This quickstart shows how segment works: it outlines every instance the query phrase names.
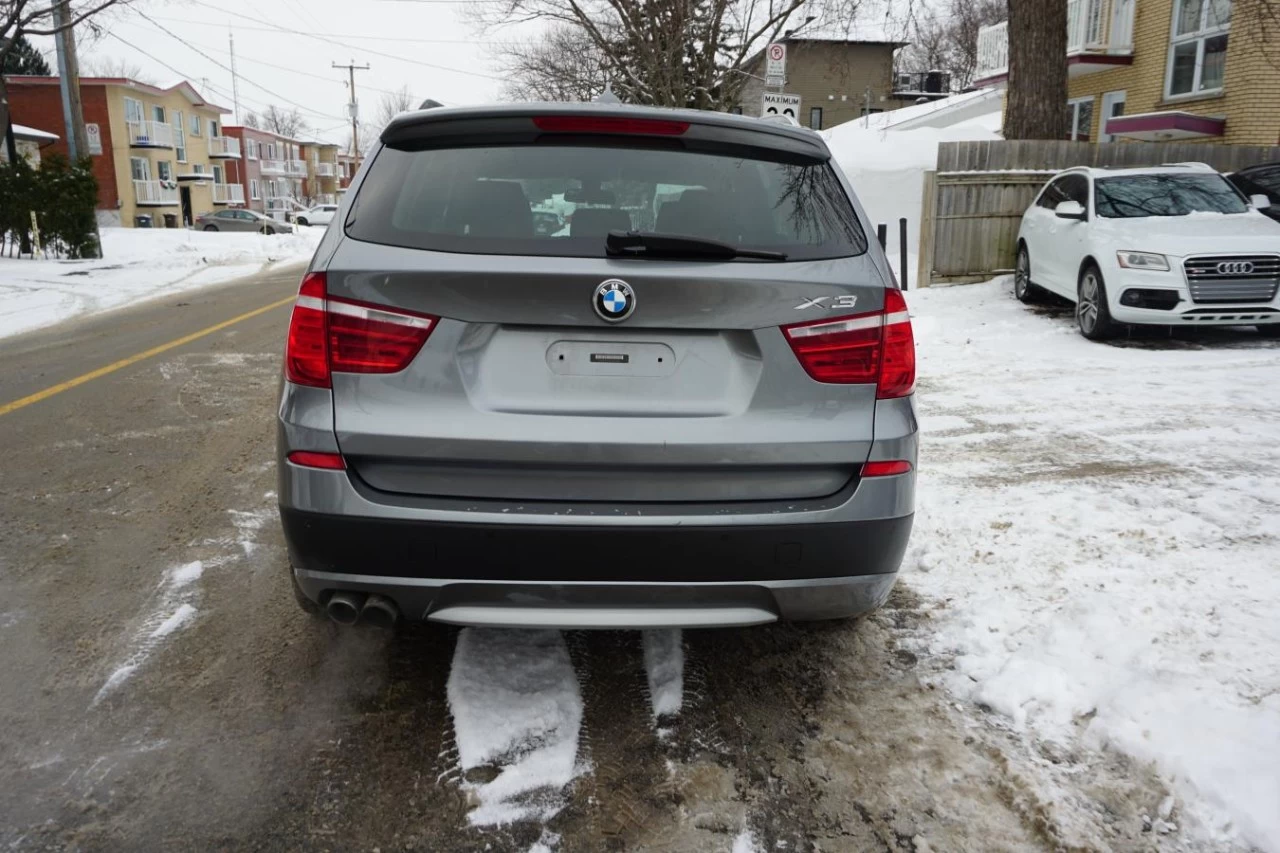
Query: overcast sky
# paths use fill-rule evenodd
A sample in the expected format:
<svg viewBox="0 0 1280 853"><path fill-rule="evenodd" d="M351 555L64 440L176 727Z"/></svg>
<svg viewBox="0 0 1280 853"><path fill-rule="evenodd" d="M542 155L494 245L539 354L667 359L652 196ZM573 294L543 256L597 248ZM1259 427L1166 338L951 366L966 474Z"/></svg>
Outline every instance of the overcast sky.
<svg viewBox="0 0 1280 853"><path fill-rule="evenodd" d="M268 0L139 0L129 6L104 13L97 20L107 34L93 41L81 36L80 58L83 67L96 58L123 59L140 67L149 81L167 84L181 77L190 80L209 100L231 109L233 105L228 34L234 34L241 111L261 111L268 103L298 109L320 137L345 144L349 138L347 71L332 69L331 62L367 64L371 70L355 72L362 120L372 121L383 94L407 85L416 99L434 98L449 105L495 101L502 87L486 37L463 19L473 0ZM52 51L52 40L40 39L40 47Z"/></svg>
<svg viewBox="0 0 1280 853"><path fill-rule="evenodd" d="M140 67L148 81L167 84L181 77L190 80L209 100L231 109L233 105L228 36L234 33L241 118L246 110L260 111L270 103L300 110L316 136L342 144L349 142L347 71L332 69L331 62L368 64L371 70L355 72L362 121L373 122L383 95L406 84L416 99L434 98L448 105L490 102L499 99L502 80L491 50L495 42L524 38L536 29L506 30L498 34L482 34L467 19L475 4L497 0L184 0L137 0L128 6L109 10L96 19L106 33L96 40L80 35L82 67L99 58L121 59ZM880 38L889 15L879 0L864 0L864 11L850 37ZM51 39L38 39L38 43L54 66Z"/></svg>

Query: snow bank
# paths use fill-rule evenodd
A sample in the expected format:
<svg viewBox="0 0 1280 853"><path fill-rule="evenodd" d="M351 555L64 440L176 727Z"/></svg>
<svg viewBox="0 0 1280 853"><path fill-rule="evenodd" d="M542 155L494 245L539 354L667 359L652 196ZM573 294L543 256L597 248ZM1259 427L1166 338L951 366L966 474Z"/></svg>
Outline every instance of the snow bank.
<svg viewBox="0 0 1280 853"><path fill-rule="evenodd" d="M988 116L968 120L951 127L939 128L925 127L899 131L866 128L855 122L837 126L824 134L836 160L851 182L872 223L885 223L888 227L887 251L891 265L901 278L899 255L898 220L904 217L908 220L908 269L911 287L915 287L916 259L918 253L923 173L936 168L938 144L948 141L991 140L1000 139L997 112L995 122Z"/></svg>
<svg viewBox="0 0 1280 853"><path fill-rule="evenodd" d="M467 817L473 826L496 825L531 819L546 822L564 806L563 789L577 774L576 756L583 711L579 686L563 636L557 631L492 630L468 628L459 633L446 689L456 737L461 770L501 767L494 778L484 783L465 783L479 804Z"/></svg>
<svg viewBox="0 0 1280 853"><path fill-rule="evenodd" d="M37 261L0 258L0 338L148 299L253 274L269 263L299 261L310 258L325 229L300 227L294 235L263 235L251 233L210 233L177 229L103 228L104 259L87 261Z"/></svg>
<svg viewBox="0 0 1280 853"><path fill-rule="evenodd" d="M1080 338L1069 319L1042 316L1014 302L1007 279L990 284L909 292L919 345L922 446L916 527L904 568L910 585L938 601L932 650L955 663L941 679L958 696L995 711L1021 731L1072 747L1117 750L1155 765L1181 799L1172 821L1189 825L1217 849L1240 837L1267 851L1280 851L1280 624L1275 612L1280 596L1280 447L1274 413L1280 409L1280 349L1245 330L1206 334L1202 346L1153 340L1148 348L1095 345Z"/></svg>

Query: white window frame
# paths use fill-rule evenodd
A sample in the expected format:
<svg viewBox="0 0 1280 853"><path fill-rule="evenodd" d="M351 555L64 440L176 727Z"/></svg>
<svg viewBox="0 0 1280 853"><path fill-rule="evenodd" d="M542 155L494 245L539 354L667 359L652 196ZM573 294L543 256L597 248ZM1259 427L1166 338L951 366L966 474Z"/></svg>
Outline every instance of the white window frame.
<svg viewBox="0 0 1280 853"><path fill-rule="evenodd" d="M1093 105L1093 115L1097 115L1096 96L1091 95L1072 99L1069 99L1067 103L1071 111L1070 141L1082 141L1078 139L1078 124L1079 108L1081 104L1086 103ZM1088 133L1089 139L1084 141L1096 141L1092 133L1092 116Z"/></svg>
<svg viewBox="0 0 1280 853"><path fill-rule="evenodd" d="M130 162L131 180L139 180L148 181L152 180L151 164L148 158L144 157L130 157ZM140 171L145 175L140 179L134 175L134 166L140 162L143 167Z"/></svg>
<svg viewBox="0 0 1280 853"><path fill-rule="evenodd" d="M1230 28L1230 19L1224 24L1210 26L1208 19L1213 6L1212 0L1202 0L1200 27L1194 31L1181 35L1176 34L1182 5L1188 0L1174 0L1163 92L1165 100L1195 99L1223 92L1224 85L1213 89L1201 89L1205 52L1205 42L1209 39L1223 35L1228 35L1228 50L1230 46L1229 32ZM1187 43L1197 43L1196 59L1191 92L1174 94L1171 90L1176 48Z"/></svg>
<svg viewBox="0 0 1280 853"><path fill-rule="evenodd" d="M158 124L168 124L168 113L163 105L152 105L151 110L151 120Z"/></svg>
<svg viewBox="0 0 1280 853"><path fill-rule="evenodd" d="M160 160L156 162L156 174L157 180L164 181L174 181L174 172L172 163L166 160Z"/></svg>
<svg viewBox="0 0 1280 853"><path fill-rule="evenodd" d="M218 165L212 165L212 173L214 177L214 184L225 184L225 175L222 166Z"/></svg>
<svg viewBox="0 0 1280 853"><path fill-rule="evenodd" d="M127 123L146 121L146 111L144 105L140 100L128 97L124 97L124 105L125 117Z"/></svg>
<svg viewBox="0 0 1280 853"><path fill-rule="evenodd" d="M202 129L201 118L198 114L194 113L190 117L190 135L198 137L202 135Z"/></svg>
<svg viewBox="0 0 1280 853"><path fill-rule="evenodd" d="M1118 103L1123 107L1127 107L1127 90L1117 90L1104 93L1102 97L1098 140L1100 142L1114 142L1116 137L1106 132L1106 124L1111 117L1120 117L1111 115L1110 108ZM1124 116L1123 108L1119 116Z"/></svg>
<svg viewBox="0 0 1280 853"><path fill-rule="evenodd" d="M219 136L218 121L211 119L206 122L208 130L208 138L213 139Z"/></svg>
<svg viewBox="0 0 1280 853"><path fill-rule="evenodd" d="M261 196L260 193L260 183L258 179L249 179L250 198L253 200L260 200Z"/></svg>
<svg viewBox="0 0 1280 853"><path fill-rule="evenodd" d="M192 165L192 170L193 174L206 174L205 165L200 163L196 163Z"/></svg>
<svg viewBox="0 0 1280 853"><path fill-rule="evenodd" d="M187 154L185 136L185 118L184 113L180 110L174 110L171 115L171 124L174 130L175 159L179 163L187 163Z"/></svg>

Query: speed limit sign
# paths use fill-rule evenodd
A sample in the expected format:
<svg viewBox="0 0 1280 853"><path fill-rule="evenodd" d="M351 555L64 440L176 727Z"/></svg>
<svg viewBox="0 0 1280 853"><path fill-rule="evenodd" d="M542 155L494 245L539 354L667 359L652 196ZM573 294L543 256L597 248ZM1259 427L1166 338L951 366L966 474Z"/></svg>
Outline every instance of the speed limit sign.
<svg viewBox="0 0 1280 853"><path fill-rule="evenodd" d="M785 78L786 50L786 45L782 43L773 43L768 46L767 50L766 77L773 78Z"/></svg>

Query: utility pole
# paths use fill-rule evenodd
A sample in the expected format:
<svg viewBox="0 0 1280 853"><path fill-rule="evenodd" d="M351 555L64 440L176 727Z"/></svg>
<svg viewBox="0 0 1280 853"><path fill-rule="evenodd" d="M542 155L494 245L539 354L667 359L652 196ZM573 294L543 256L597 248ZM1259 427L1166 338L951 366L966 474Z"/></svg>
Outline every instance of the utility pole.
<svg viewBox="0 0 1280 853"><path fill-rule="evenodd" d="M230 67L232 76L233 90L233 107L235 122L239 126L241 122L241 117L239 113L238 78L236 67L236 61L233 32L229 29Z"/></svg>
<svg viewBox="0 0 1280 853"><path fill-rule="evenodd" d="M870 86L868 86L865 91L865 107L864 116L868 117L867 120L867 127L870 127L870 121L872 98L872 90Z"/></svg>
<svg viewBox="0 0 1280 853"><path fill-rule="evenodd" d="M72 20L69 0L57 0L54 9L55 26L61 28L56 37L57 61L61 85L64 115L70 159L74 164L79 158L89 156L89 151L79 83L79 72L74 33L70 25Z"/></svg>
<svg viewBox="0 0 1280 853"><path fill-rule="evenodd" d="M370 70L369 64L356 65L352 59L348 64L332 63L332 67L336 69L346 69L349 73L350 100L348 108L352 124L352 154L359 158L358 113L358 103L355 90L354 74L355 70Z"/></svg>
<svg viewBox="0 0 1280 853"><path fill-rule="evenodd" d="M55 39L66 130L69 158L73 167L82 159L91 159L83 111L77 54L70 0L56 0L53 8L55 25L59 30ZM103 257L100 230L95 216L95 242L93 257Z"/></svg>

